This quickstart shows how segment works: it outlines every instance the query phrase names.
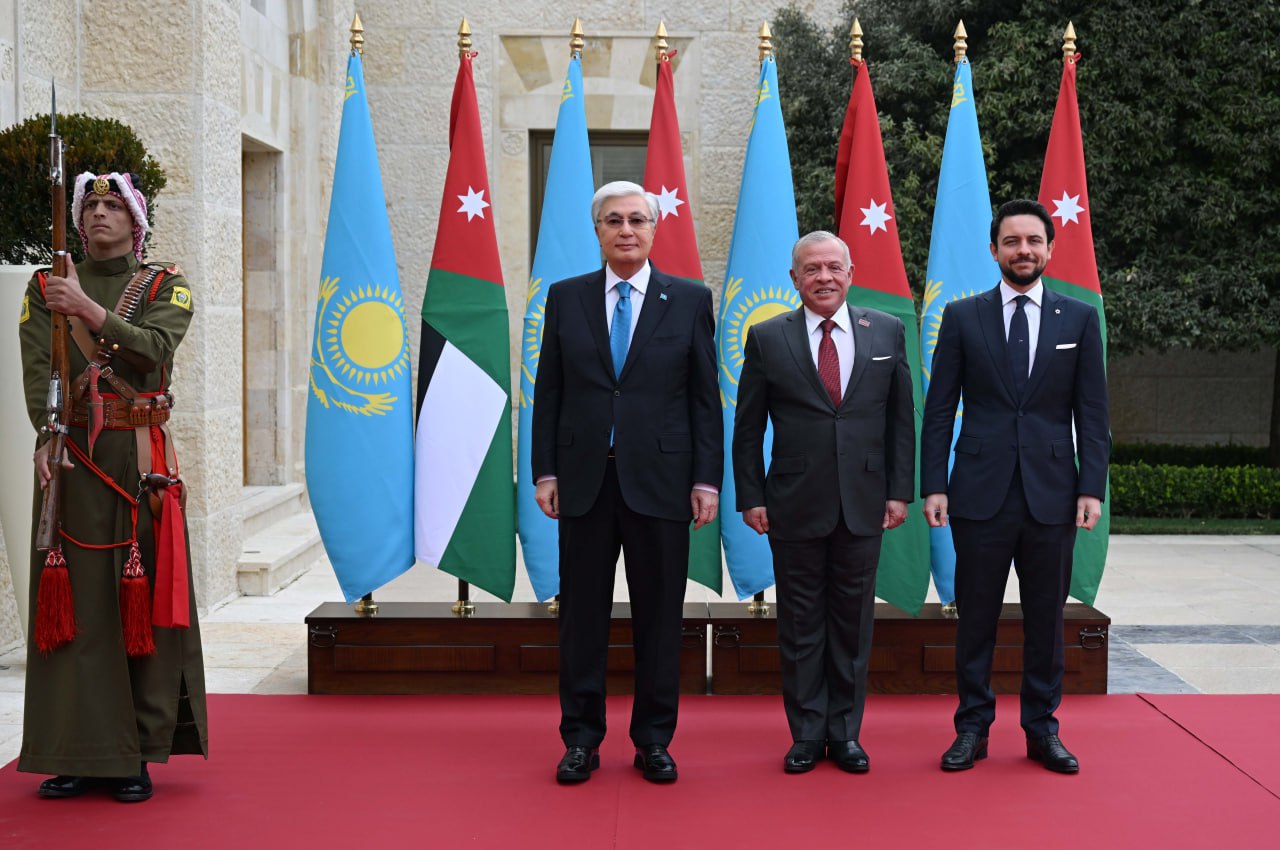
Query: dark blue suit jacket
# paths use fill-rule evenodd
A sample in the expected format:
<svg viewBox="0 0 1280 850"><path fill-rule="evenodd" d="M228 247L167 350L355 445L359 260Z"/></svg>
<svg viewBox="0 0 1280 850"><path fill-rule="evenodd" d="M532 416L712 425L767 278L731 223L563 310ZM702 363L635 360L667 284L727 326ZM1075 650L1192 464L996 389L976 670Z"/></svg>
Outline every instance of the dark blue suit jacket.
<svg viewBox="0 0 1280 850"><path fill-rule="evenodd" d="M1078 495L1104 497L1110 443L1107 387L1099 318L1095 307L1045 288L1035 358L1021 402L1017 397L1008 360L999 285L992 290L949 304L943 314L932 366L921 435L921 494L947 493L949 514L962 519L984 520L996 515L1008 491L1016 465L1020 465L1024 491L1033 518L1044 524L1074 522ZM947 467L956 408L963 395L961 430L955 444L955 462L948 481ZM1072 421L1077 433L1073 444Z"/></svg>
<svg viewBox="0 0 1280 850"><path fill-rule="evenodd" d="M601 488L610 444L610 433L613 428L619 489L628 507L641 514L677 521L691 521L690 491L695 482L720 487L723 469L723 430L716 367L711 289L661 273L654 266L621 376L614 377L605 309L604 269L554 283L548 290L532 415L531 461L533 476L557 475L561 516L580 517L592 507Z"/></svg>

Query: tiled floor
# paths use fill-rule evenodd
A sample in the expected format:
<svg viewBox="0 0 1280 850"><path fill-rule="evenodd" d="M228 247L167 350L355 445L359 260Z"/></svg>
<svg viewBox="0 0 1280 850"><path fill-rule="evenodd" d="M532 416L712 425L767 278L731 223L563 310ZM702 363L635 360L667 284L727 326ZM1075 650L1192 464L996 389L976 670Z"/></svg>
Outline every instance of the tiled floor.
<svg viewBox="0 0 1280 850"><path fill-rule="evenodd" d="M1119 536L1112 538L1106 573L1095 606L1113 619L1109 649L1109 690L1114 693L1280 693L1280 537ZM254 693L306 693L305 616L321 603L342 598L328 566L317 567L271 597L240 597L202 616L207 686L211 692ZM19 646L0 654L0 765L16 757L20 746L25 650ZM448 601L456 596L456 579L426 568L413 569L375 594L380 601ZM711 601L715 599L704 587L689 585L689 601ZM516 601L533 601L528 582L521 580L516 589ZM620 569L614 596L626 599L626 587ZM1011 576L1006 597L1017 600L1016 580ZM476 601L492 597L475 590Z"/></svg>

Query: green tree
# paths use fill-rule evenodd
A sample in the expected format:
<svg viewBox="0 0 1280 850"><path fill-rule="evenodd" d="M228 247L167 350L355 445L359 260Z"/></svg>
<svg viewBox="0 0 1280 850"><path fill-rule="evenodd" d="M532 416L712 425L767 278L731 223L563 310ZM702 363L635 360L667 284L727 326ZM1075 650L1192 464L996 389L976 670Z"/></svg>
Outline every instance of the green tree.
<svg viewBox="0 0 1280 850"><path fill-rule="evenodd" d="M49 263L51 255L51 204L49 174L49 114L32 117L0 132L0 208L0 264ZM68 217L71 212L71 198L76 176L86 170L98 175L110 171L135 173L141 178L139 187L147 201L149 221L154 221L156 195L165 185L166 177L155 159L149 155L133 130L115 119L93 117L85 114L65 114L58 117L58 130L66 146L64 162ZM74 223L68 222L68 249L75 261L83 260L83 251Z"/></svg>
<svg viewBox="0 0 1280 850"><path fill-rule="evenodd" d="M1110 350L1117 353L1185 347L1207 350L1251 350L1280 341L1280 178L1280 6L1243 0L1098 0L1087 4L1042 0L849 0L843 23L828 32L791 7L778 11L774 30L802 227L830 226L835 149L848 91L848 28L855 14L861 21L879 109L908 275L918 296L923 280L951 78L952 36L958 19L964 20L993 201L1036 196L1060 77L1062 30L1071 19L1080 37L1079 93L1097 258L1107 310ZM1280 361L1270 429L1273 463L1280 464Z"/></svg>

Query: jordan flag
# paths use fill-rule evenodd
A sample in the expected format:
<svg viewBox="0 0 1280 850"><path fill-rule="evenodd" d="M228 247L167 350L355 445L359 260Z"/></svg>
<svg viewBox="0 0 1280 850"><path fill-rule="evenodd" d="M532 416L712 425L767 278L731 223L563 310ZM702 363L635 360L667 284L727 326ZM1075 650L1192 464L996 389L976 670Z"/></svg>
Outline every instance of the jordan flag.
<svg viewBox="0 0 1280 850"><path fill-rule="evenodd" d="M1077 56L1073 54L1065 59L1038 198L1054 220L1055 233L1054 250L1043 275L1045 285L1056 292L1076 298L1094 306L1099 314L1105 358L1106 338L1105 313L1094 251L1082 136L1077 102L1076 79ZM1109 484L1100 519L1092 532L1081 531L1076 537L1070 595L1088 604L1094 603L1103 570L1109 542L1110 503Z"/></svg>
<svg viewBox="0 0 1280 850"><path fill-rule="evenodd" d="M835 220L838 233L850 248L854 269L847 299L848 303L889 313L903 321L907 354L913 376L921 375L919 324L903 261L879 123L866 62L855 60L854 81L841 134L836 167L835 194ZM909 508L905 525L884 534L876 582L876 595L913 615L919 612L928 589L930 556L928 527L920 511ZM916 435L917 467L922 399L919 382L912 380Z"/></svg>
<svg viewBox="0 0 1280 850"><path fill-rule="evenodd" d="M451 106L450 155L433 256L423 305L415 458L415 554L417 558L510 602L515 574L515 514L513 478L508 314L497 247L470 54L461 58Z"/></svg>
<svg viewBox="0 0 1280 850"><path fill-rule="evenodd" d="M654 266L664 272L702 283L703 279L685 175L681 139L674 99L673 72L669 55L658 62L656 88L651 121L644 180L645 189L659 198L660 219L649 258ZM719 518L690 535L689 578L720 594L722 588ZM719 486L720 482L707 482Z"/></svg>

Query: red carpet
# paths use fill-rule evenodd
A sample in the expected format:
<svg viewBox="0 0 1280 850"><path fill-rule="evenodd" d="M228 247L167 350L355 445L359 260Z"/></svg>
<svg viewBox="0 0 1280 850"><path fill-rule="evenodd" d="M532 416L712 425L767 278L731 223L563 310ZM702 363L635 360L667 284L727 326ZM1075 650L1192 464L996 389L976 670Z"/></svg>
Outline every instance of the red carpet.
<svg viewBox="0 0 1280 850"><path fill-rule="evenodd" d="M953 697L872 696L861 740L873 758L870 775L850 777L826 762L808 775L786 776L779 765L789 743L779 697L684 697L680 728L672 749L682 776L672 787L652 786L633 767L625 730L630 700L610 699L611 733L602 751L602 769L584 786L561 788L552 779L559 753L557 700L542 696L334 697L217 695L210 698L212 753L209 762L186 756L152 769L157 796L145 804L123 805L100 793L73 800L39 800L34 792L40 777L0 769L0 848L298 847L651 848L1037 848L1272 848L1280 815L1276 778L1280 747L1274 735L1244 735L1280 713L1280 697L1158 697L1118 696L1068 696L1061 711L1064 739L1084 763L1079 776L1053 775L1025 758L1015 698L1001 698L989 759L965 774L942 774L936 763L949 741Z"/></svg>

